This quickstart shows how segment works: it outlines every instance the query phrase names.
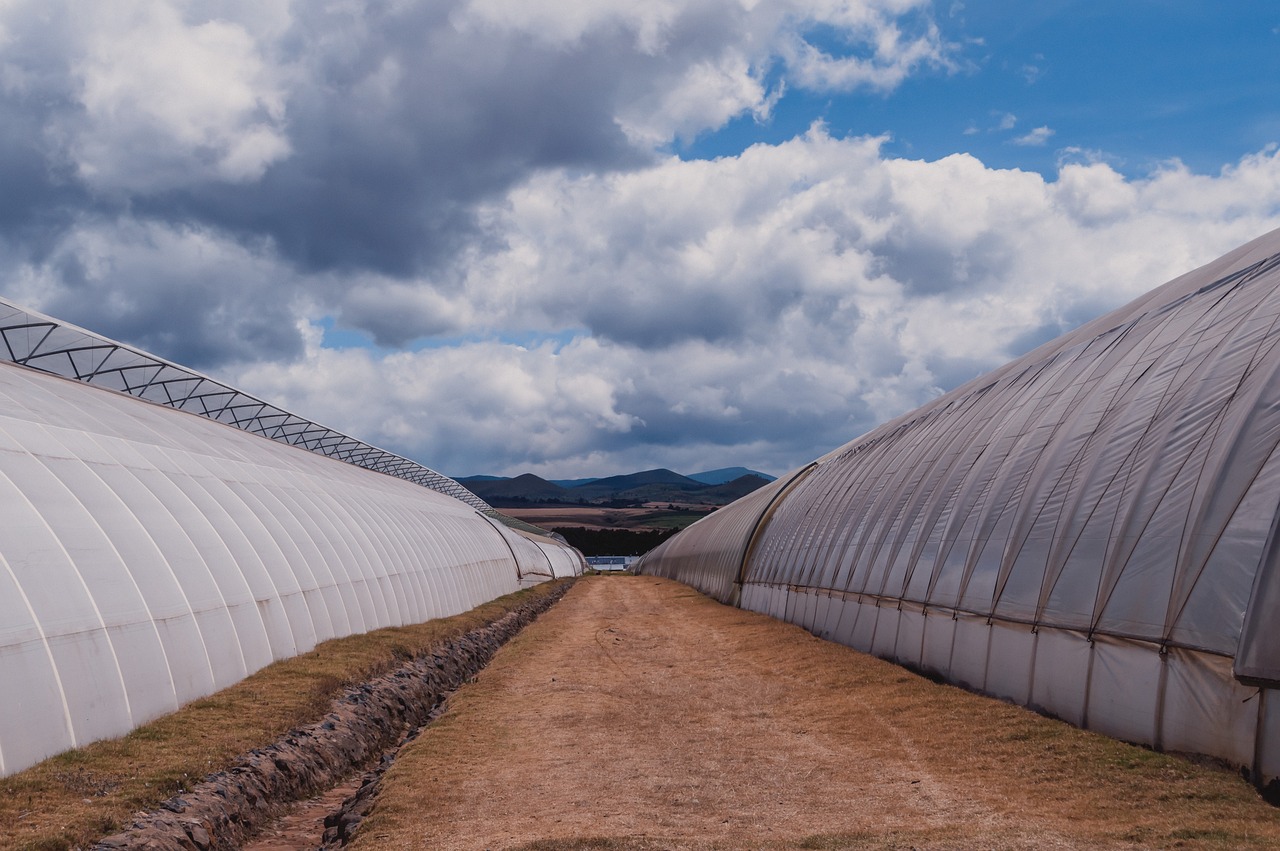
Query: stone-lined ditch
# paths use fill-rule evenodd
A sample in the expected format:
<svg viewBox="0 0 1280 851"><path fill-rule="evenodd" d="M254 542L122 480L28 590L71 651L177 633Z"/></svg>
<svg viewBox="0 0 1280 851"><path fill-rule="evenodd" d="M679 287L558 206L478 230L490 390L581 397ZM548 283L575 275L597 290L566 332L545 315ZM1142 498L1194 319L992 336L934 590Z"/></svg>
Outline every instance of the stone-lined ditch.
<svg viewBox="0 0 1280 851"><path fill-rule="evenodd" d="M208 776L190 790L166 800L155 810L137 815L130 829L98 841L94 851L145 849L158 851L229 851L242 845L294 804L338 785L377 761L380 765L364 777L356 795L334 815L330 839L338 845L346 841L372 805L379 777L400 746L431 720L446 696L484 668L500 647L564 595L571 583L566 583L545 596L525 604L488 625L442 643L390 673L348 689L317 724L291 730L273 744L245 753L233 768Z"/></svg>

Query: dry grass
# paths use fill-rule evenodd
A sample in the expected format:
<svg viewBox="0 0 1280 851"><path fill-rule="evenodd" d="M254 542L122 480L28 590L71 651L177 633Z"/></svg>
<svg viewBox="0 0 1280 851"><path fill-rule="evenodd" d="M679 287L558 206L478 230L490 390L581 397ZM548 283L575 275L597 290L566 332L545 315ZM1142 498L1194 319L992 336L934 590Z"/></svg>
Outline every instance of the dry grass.
<svg viewBox="0 0 1280 851"><path fill-rule="evenodd" d="M644 576L582 579L559 605L504 648L477 681L459 691L444 717L402 753L357 841L357 849L418 848L618 849L624 851L655 849L1080 848L1213 848L1280 847L1280 814L1235 774L1097 736L1009 705L928 681L893 665L814 638L798 628L717 604L677 584Z"/></svg>
<svg viewBox="0 0 1280 851"><path fill-rule="evenodd" d="M271 743L290 728L318 721L346 686L377 676L440 642L497 619L530 598L548 593L557 583L547 583L496 600L459 615L414 626L387 629L325 642L310 653L271 665L230 688L194 702L119 739L100 742L62 754L0 782L0 849L64 849L82 846L128 825L135 811L149 809L211 773L230 767L241 753Z"/></svg>

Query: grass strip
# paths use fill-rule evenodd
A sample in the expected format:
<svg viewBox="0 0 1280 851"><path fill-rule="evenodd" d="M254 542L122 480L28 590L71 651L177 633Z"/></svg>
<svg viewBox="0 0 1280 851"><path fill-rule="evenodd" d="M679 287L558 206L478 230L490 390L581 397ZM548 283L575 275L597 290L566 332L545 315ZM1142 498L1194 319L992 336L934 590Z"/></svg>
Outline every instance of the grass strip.
<svg viewBox="0 0 1280 851"><path fill-rule="evenodd" d="M551 582L513 593L455 616L326 641L307 654L272 664L231 687L195 701L120 738L98 742L56 756L0 781L0 850L55 851L85 846L127 825L136 811L151 809L210 774L233 767L242 753L270 744L292 728L319 721L348 686L377 677L445 641L492 622L525 603L549 593L562 582Z"/></svg>

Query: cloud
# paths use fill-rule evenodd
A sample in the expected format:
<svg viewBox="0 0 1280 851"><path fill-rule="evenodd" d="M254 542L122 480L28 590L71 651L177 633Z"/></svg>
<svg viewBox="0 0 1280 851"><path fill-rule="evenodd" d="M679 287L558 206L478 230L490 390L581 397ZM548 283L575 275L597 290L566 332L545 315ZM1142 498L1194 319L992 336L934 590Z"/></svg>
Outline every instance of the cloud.
<svg viewBox="0 0 1280 851"><path fill-rule="evenodd" d="M1045 125L1034 129L1022 136L1018 137L1013 140L1013 144L1023 146L1042 146L1046 144L1049 138L1053 136L1055 131Z"/></svg>
<svg viewBox="0 0 1280 851"><path fill-rule="evenodd" d="M215 231L126 218L110 219L86 218L79 221L36 258L0 244L0 266L10 284L4 294L18 302L114 338L129 342L186 365L208 366L262 358L292 358L301 355L304 343L296 327L295 272L266 244L250 247Z"/></svg>
<svg viewBox="0 0 1280 851"><path fill-rule="evenodd" d="M8 95L26 95L28 105L45 100L44 136L58 164L94 191L150 194L194 182L243 183L257 180L273 164L287 158L290 151L285 125L286 73L264 53L286 17L283 3L263 3L237 16L234 5L215 19L156 0L120 0L71 9L43 3L16 2L6 5L4 24L10 44L5 65Z"/></svg>
<svg viewBox="0 0 1280 851"><path fill-rule="evenodd" d="M886 156L881 138L833 138L820 123L798 137L711 161L680 161L667 147L747 115L766 121L782 91L888 91L913 74L950 73L954 50L939 33L924 0L691 0L684 2L445 0L435 3L313 3L114 0L85 9L61 0L0 3L0 270L9 297L236 382L328 424L449 471L596 475L661 465L685 469L743 464L779 473L1174 275L1280 224L1280 162L1271 148L1209 176L1171 162L1146 178L1125 178L1101 157L1064 155L1057 177L992 168L964 153L926 162ZM372 339L379 348L326 348L325 327Z"/></svg>
<svg viewBox="0 0 1280 851"><path fill-rule="evenodd" d="M1085 148L1078 146L1068 146L1057 150L1057 164L1060 169L1064 166L1071 164L1091 165L1101 163L1106 163L1115 167L1122 163L1121 159L1098 149Z"/></svg>
<svg viewBox="0 0 1280 851"><path fill-rule="evenodd" d="M421 311L381 317L371 307L372 291L387 292L396 305L408 290L431 290L440 305L452 299L469 252L484 250L486 208L533 175L562 168L590 174L624 173L651 165L658 149L748 114L764 121L788 86L823 91L863 86L887 91L916 70L939 66L950 49L931 22L926 0L793 0L665 2L511 2L507 0L448 0L427 4L111 0L83 8L66 0L13 0L0 6L6 49L0 64L0 176L8 196L0 208L0 240L9 240L10 262L48 266L51 252L75 241L77 228L198 233L275 257L283 268L267 299L352 311L342 319L394 346L456 326L458 318ZM841 50L813 43L815 28L837 35ZM113 280L112 288L152 290L162 282ZM154 316L140 308L117 327L139 326ZM123 304L142 305L149 299L124 297ZM188 276L185 286L212 287ZM190 296L216 302L215 292Z"/></svg>
<svg viewBox="0 0 1280 851"><path fill-rule="evenodd" d="M957 66L950 56L953 49L942 38L936 24L927 19L917 31L907 34L881 10L853 7L860 10L854 19L846 22L853 32L867 33L873 48L868 54L834 52L809 39L803 30L796 32L782 54L797 83L807 88L821 90L848 91L860 88L884 91L892 90L923 66L954 71ZM893 11L901 14L901 7Z"/></svg>
<svg viewBox="0 0 1280 851"><path fill-rule="evenodd" d="M929 162L886 157L877 138L834 139L818 125L803 137L711 162L666 161L619 176L543 173L488 210L492 251L476 256L447 311L470 310L466 325L486 338L386 356L311 347L304 362L261 363L242 374L245 383L319 417L457 472L584 474L748 460L758 468L780 473L1280 224L1280 155L1264 150L1214 175L1198 175L1175 163L1143 179L1128 179L1104 163L1065 165L1053 181L1026 171L992 169L967 154ZM516 329L539 329L546 342L503 343Z"/></svg>

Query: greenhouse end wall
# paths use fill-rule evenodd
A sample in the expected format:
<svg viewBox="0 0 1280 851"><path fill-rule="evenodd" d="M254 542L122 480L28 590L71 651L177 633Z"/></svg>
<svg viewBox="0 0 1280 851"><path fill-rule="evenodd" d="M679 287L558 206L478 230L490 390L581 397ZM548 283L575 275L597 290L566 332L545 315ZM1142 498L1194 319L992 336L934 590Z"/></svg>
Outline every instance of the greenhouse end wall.
<svg viewBox="0 0 1280 851"><path fill-rule="evenodd" d="M637 569L686 581L713 596L799 624L816 634L1129 741L1215 756L1252 769L1259 782L1280 777L1280 653L1276 649L1280 491L1280 232L1273 232L843 446L791 477L766 511L748 499L722 509L647 554Z"/></svg>

